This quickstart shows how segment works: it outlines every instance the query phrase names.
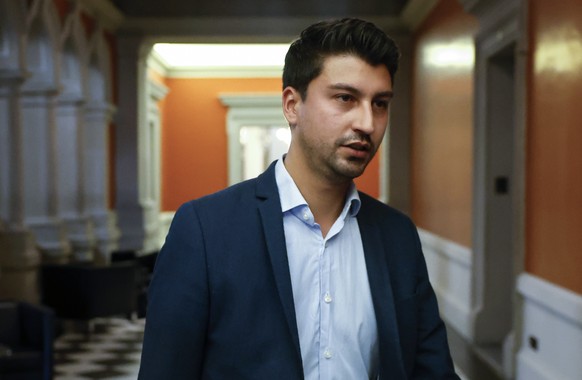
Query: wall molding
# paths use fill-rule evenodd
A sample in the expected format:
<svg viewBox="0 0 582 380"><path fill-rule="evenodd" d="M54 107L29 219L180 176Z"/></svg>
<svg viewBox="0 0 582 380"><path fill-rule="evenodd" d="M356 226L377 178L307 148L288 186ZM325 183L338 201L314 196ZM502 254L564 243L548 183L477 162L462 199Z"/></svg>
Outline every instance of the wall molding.
<svg viewBox="0 0 582 380"><path fill-rule="evenodd" d="M224 106L228 107L226 125L228 140L228 185L236 184L242 180L242 150L240 142L240 130L245 126L251 125L256 126L284 126L288 124L284 117L281 106L281 93L242 93L240 94L219 94L219 99Z"/></svg>
<svg viewBox="0 0 582 380"><path fill-rule="evenodd" d="M523 326L522 341L517 360L517 380L547 380L558 379L569 380L579 379L582 372L582 362L579 357L582 350L582 296L569 290L558 286L536 276L525 273L519 276L517 284L518 292L523 299Z"/></svg>
<svg viewBox="0 0 582 380"><path fill-rule="evenodd" d="M468 340L472 337L471 289L473 260L471 249L422 229L418 229L432 285L438 298L441 316L447 323Z"/></svg>
<svg viewBox="0 0 582 380"><path fill-rule="evenodd" d="M535 276L527 274L522 274L518 279L518 292L527 300L534 302L545 309L553 311L566 321L573 324L582 330L582 295L561 287Z"/></svg>

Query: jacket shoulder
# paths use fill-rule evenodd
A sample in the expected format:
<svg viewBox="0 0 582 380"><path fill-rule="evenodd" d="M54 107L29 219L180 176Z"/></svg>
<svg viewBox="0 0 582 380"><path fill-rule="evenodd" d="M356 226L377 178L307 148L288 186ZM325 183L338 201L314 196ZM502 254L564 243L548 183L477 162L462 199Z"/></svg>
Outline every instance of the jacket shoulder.
<svg viewBox="0 0 582 380"><path fill-rule="evenodd" d="M369 219L377 221L383 221L410 224L414 224L409 216L408 216L401 211L372 197L365 193L359 191L361 202L361 215L365 217L365 219Z"/></svg>

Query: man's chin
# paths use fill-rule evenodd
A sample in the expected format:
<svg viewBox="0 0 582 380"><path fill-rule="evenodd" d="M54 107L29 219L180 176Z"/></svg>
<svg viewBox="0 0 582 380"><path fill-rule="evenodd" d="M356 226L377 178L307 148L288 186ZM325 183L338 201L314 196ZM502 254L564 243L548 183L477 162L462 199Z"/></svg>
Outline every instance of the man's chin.
<svg viewBox="0 0 582 380"><path fill-rule="evenodd" d="M337 172L347 179L354 179L361 176L363 174L368 163L367 162L347 161L341 167Z"/></svg>

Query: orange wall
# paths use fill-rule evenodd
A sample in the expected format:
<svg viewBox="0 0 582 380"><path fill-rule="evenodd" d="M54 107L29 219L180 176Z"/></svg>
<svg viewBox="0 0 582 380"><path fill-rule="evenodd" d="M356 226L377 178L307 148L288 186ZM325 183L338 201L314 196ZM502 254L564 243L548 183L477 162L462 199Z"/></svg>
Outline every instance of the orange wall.
<svg viewBox="0 0 582 380"><path fill-rule="evenodd" d="M381 154L380 149L375 157L369 164L362 176L355 179L356 187L357 185L358 190L362 191L375 198L378 198L380 195L379 187L380 189L380 178L379 180L380 172L380 158Z"/></svg>
<svg viewBox="0 0 582 380"><path fill-rule="evenodd" d="M227 108L221 104L218 97L220 93L255 92L280 92L282 83L280 78L239 78L235 79L229 78L165 78L165 85L170 89L163 104L162 151L162 211L175 211L183 202L215 192L227 186L227 147L226 118ZM356 181L358 188L375 197L379 197L379 162L377 157L371 163L366 173Z"/></svg>
<svg viewBox="0 0 582 380"><path fill-rule="evenodd" d="M422 228L467 247L471 246L472 205L473 83L474 63L461 65L459 61L443 66L443 59L472 50L474 45L472 37L478 28L477 20L463 12L458 0L441 0L415 35L413 78L411 185L411 214L417 224Z"/></svg>
<svg viewBox="0 0 582 380"><path fill-rule="evenodd" d="M529 105L527 168L526 270L549 281L582 294L582 124L582 109L579 104L582 97L582 3L578 0L566 0L558 2L551 0L531 0L530 5L530 32L531 54L529 86Z"/></svg>
<svg viewBox="0 0 582 380"><path fill-rule="evenodd" d="M226 118L227 108L221 104L218 97L220 93L249 92L281 92L281 79L253 79L179 78L167 78L166 82L169 92L165 99L163 114L162 141L162 211L176 210L182 202L215 192L227 186L227 147Z"/></svg>

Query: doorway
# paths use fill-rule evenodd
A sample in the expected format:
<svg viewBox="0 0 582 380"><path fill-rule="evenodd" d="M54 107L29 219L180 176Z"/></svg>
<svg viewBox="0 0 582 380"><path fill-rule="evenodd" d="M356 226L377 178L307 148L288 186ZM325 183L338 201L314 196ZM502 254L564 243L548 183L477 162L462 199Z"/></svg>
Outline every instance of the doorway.
<svg viewBox="0 0 582 380"><path fill-rule="evenodd" d="M513 372L516 338L515 313L517 309L515 285L517 275L523 268L523 211L524 155L523 151L524 137L524 120L522 115L524 107L524 67L520 57L516 34L508 33L500 39L499 35L481 40L478 52L478 65L475 144L475 187L474 250L475 256L474 277L473 340L477 354L502 377L510 378Z"/></svg>

